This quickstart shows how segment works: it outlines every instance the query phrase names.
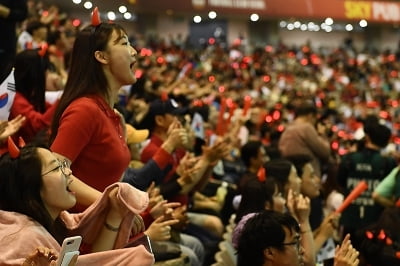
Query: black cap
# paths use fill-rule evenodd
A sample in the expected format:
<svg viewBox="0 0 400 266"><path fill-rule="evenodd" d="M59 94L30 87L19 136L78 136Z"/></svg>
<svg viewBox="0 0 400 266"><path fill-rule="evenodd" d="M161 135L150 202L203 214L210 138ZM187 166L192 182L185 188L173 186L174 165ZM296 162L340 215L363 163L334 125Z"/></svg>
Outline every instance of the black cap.
<svg viewBox="0 0 400 266"><path fill-rule="evenodd" d="M164 101L158 99L150 103L149 110L149 114L150 112L153 116L160 115L168 114L177 115L181 115L185 113L187 109L179 107L178 103L173 99L168 99Z"/></svg>
<svg viewBox="0 0 400 266"><path fill-rule="evenodd" d="M170 114L178 116L179 115L184 115L187 111L187 109L185 108L180 107L177 102L173 99L168 99L164 101L159 99L158 99L156 100L155 100L149 104L149 109L139 126L141 128L145 128L151 130L154 128L155 122L155 116L160 115Z"/></svg>

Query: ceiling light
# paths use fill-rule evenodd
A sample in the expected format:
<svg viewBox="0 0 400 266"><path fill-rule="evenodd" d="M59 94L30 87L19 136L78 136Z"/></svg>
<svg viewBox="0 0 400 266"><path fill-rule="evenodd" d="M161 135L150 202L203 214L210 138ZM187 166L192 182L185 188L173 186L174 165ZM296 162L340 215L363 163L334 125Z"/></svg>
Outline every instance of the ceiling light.
<svg viewBox="0 0 400 266"><path fill-rule="evenodd" d="M253 14L250 16L250 20L254 22L259 20L259 15L257 14Z"/></svg>
<svg viewBox="0 0 400 266"><path fill-rule="evenodd" d="M120 13L124 13L127 12L127 7L123 5L119 7L119 11Z"/></svg>
<svg viewBox="0 0 400 266"><path fill-rule="evenodd" d="M202 20L201 16L197 15L195 17L194 15L193 21L196 23L200 23Z"/></svg>
<svg viewBox="0 0 400 266"><path fill-rule="evenodd" d="M123 15L126 20L128 20L132 18L132 14L129 12L125 12Z"/></svg>
<svg viewBox="0 0 400 266"><path fill-rule="evenodd" d="M333 19L329 17L325 19L325 24L329 26L333 24Z"/></svg>
<svg viewBox="0 0 400 266"><path fill-rule="evenodd" d="M366 20L364 20L364 19L359 22L360 27L364 27L362 28L367 27L368 24Z"/></svg>
<svg viewBox="0 0 400 266"><path fill-rule="evenodd" d="M93 5L92 2L88 1L84 3L84 7L87 9L91 9Z"/></svg>
<svg viewBox="0 0 400 266"><path fill-rule="evenodd" d="M211 19L215 19L217 17L217 13L215 11L211 11L208 13L208 17Z"/></svg>
<svg viewBox="0 0 400 266"><path fill-rule="evenodd" d="M107 14L108 19L111 20L115 20L116 18L116 16L114 12L113 11L109 11Z"/></svg>
<svg viewBox="0 0 400 266"><path fill-rule="evenodd" d="M345 27L346 31L352 31L353 30L353 26L351 24L347 24Z"/></svg>

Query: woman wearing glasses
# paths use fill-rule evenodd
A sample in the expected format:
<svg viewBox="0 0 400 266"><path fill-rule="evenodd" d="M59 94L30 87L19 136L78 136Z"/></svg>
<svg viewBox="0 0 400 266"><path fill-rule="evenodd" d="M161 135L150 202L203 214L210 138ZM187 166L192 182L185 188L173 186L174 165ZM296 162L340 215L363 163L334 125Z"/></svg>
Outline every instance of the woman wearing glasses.
<svg viewBox="0 0 400 266"><path fill-rule="evenodd" d="M98 265L100 260L102 265L128 265L133 260L141 262L140 265L153 265L154 256L142 246L122 249L127 243L129 232L139 233L144 230L143 221L137 214L147 207L148 199L146 193L137 190L127 184L119 183L107 188L102 196L101 200L92 205L85 213L71 214L66 211L75 205L76 201L75 193L71 192L70 187L73 182L74 177L67 161L60 161L49 149L25 146L19 150L9 137L9 152L0 158L0 248L1 252L0 265L20 265L30 256L31 252L41 246L54 249L57 253L60 249L60 245L65 237L73 235L82 235L85 251L91 254L79 256L77 265ZM47 265L53 260L57 260L57 256L51 256Z"/></svg>

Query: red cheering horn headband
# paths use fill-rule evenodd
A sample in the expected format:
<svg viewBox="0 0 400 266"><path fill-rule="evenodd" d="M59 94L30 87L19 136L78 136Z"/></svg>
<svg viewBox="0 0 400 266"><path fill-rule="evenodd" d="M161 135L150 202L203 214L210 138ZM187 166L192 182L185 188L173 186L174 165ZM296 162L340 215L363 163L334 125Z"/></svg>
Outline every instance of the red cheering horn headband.
<svg viewBox="0 0 400 266"><path fill-rule="evenodd" d="M95 7L92 13L92 17L91 22L92 26L96 26L95 27L99 25L100 23L101 25L100 14L98 10L98 7Z"/></svg>
<svg viewBox="0 0 400 266"><path fill-rule="evenodd" d="M9 136L7 140L8 145L8 149L10 156L10 157L14 159L19 157L20 153L20 150L16 145L11 137ZM20 148L23 148L25 145L25 141L21 138L23 137L19 137L19 143L18 143Z"/></svg>

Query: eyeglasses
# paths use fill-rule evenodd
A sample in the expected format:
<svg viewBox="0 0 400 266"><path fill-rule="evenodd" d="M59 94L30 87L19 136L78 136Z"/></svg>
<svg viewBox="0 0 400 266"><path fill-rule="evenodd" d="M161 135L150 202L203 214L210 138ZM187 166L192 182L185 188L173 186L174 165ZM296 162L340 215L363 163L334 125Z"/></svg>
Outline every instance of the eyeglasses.
<svg viewBox="0 0 400 266"><path fill-rule="evenodd" d="M283 243L280 245L285 246L287 246L294 245L297 251L300 252L301 247L300 238L301 237L297 237L295 241L287 243Z"/></svg>
<svg viewBox="0 0 400 266"><path fill-rule="evenodd" d="M42 174L42 176L44 176L50 173L59 169L61 170L62 174L66 177L70 176L72 172L70 168L70 165L68 161L66 160L62 160L64 161L57 160L58 166Z"/></svg>

